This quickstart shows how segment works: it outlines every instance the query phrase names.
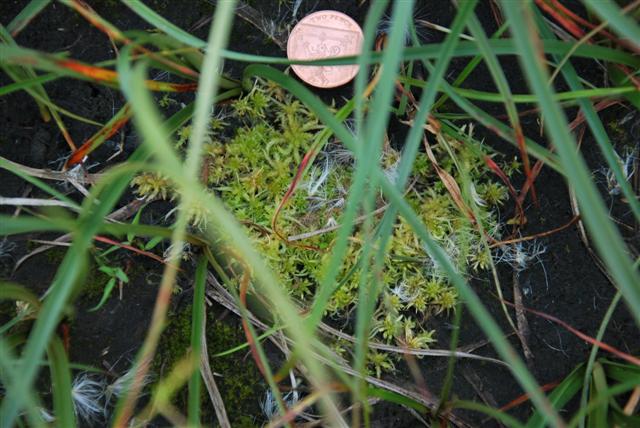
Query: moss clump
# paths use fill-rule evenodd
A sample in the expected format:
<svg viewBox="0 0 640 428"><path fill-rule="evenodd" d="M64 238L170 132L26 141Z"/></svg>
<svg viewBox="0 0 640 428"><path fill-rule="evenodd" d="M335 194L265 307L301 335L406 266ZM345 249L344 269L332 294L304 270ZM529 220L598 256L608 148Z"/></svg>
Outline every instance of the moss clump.
<svg viewBox="0 0 640 428"><path fill-rule="evenodd" d="M207 313L207 342L211 368L213 372L219 375L215 379L233 427L253 427L259 425L253 421L260 418L259 400L265 388L261 375L246 350L220 357L213 357L217 353L222 352L246 342L241 326L231 322L218 321L212 314ZM180 358L184 357L190 346L191 324L192 311L189 305L169 315L169 322L163 334L153 365L155 372L160 376L166 375ZM202 422L210 425L215 419L215 414L210 405L202 405ZM187 404L187 388L185 387L175 397L174 404L186 412ZM206 389L203 384L201 402L207 404L210 400Z"/></svg>
<svg viewBox="0 0 640 428"><path fill-rule="evenodd" d="M57 265L61 263L65 256L68 248L63 247L55 246L44 253L46 255L46 259L48 263Z"/></svg>
<svg viewBox="0 0 640 428"><path fill-rule="evenodd" d="M212 130L206 144L203 175L211 191L219 196L233 213L246 227L247 233L274 271L278 273L287 292L304 306L310 303L323 276L336 236L336 231L327 231L299 241L304 247L294 245L281 238L321 230L336 224L344 210L354 170L354 156L338 141L329 141L316 156L280 213L276 222L278 234L273 229L274 215L296 176L302 163L325 128L307 107L272 83L258 81L249 93L217 113L216 120L228 125ZM417 156L405 198L462 273L487 269L492 254L486 252L477 224L497 238L500 234L498 210L508 197L506 187L496 182L485 162L486 156L493 155L485 146L440 135L432 145L433 155L442 170L455 180L462 191L463 204L475 207L473 220L453 197L426 154L422 153ZM451 313L457 302L457 294L439 265L429 255L418 238L404 219L399 218L389 241L380 278L383 282L372 325L375 340L424 349L434 342L434 332L430 327L430 317ZM352 312L357 305L360 274L356 266L368 237L356 227L338 279L339 284L329 302L326 314L348 330ZM378 162L390 181L397 180L401 153L387 143ZM200 215L190 215L197 228L206 228L207 213L195 206L186 208ZM372 371L377 374L393 366L377 356ZM138 194L161 192L155 187L138 185ZM388 202L379 194L375 208L381 208ZM188 126L178 135L189 135ZM471 137L471 130L462 130L466 137Z"/></svg>

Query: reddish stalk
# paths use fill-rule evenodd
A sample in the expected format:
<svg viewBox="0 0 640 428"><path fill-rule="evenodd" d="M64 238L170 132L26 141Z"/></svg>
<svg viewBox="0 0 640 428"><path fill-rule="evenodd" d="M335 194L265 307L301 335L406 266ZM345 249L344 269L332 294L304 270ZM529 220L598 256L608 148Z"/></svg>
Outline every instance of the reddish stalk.
<svg viewBox="0 0 640 428"><path fill-rule="evenodd" d="M596 25L578 15L557 0L545 0L551 3L554 8L576 23L593 30L598 26ZM619 39L609 32L603 29L598 32L605 37L622 46L639 54L639 52L637 47L623 39ZM637 1L629 5L622 10L624 14L638 6L640 2Z"/></svg>
<svg viewBox="0 0 640 428"><path fill-rule="evenodd" d="M304 156L299 165L296 174L284 196L278 205L272 218L271 225L273 231L277 237L289 245L310 250L318 251L322 251L320 248L313 246L292 242L278 229L277 221L280 213L295 191L302 178L303 174L307 167L313 160L318 152L315 148L311 148Z"/></svg>
<svg viewBox="0 0 640 428"><path fill-rule="evenodd" d="M166 261L161 257L153 253L131 246L132 245L122 243L103 236L95 235L94 239L99 242L105 243L110 245L114 245L119 247L133 252L137 254L145 256L166 265Z"/></svg>
<svg viewBox="0 0 640 428"><path fill-rule="evenodd" d="M129 106L128 105L124 107L121 118L112 123L108 124L85 142L81 147L74 151L65 164L65 169L73 166L83 161L86 156L97 148L101 144L120 130L129 120L132 114Z"/></svg>
<svg viewBox="0 0 640 428"><path fill-rule="evenodd" d="M92 25L102 32L106 34L109 39L113 41L118 41L126 45L132 45L134 52L140 52L147 55L151 58L168 66L181 73L196 79L199 77L199 73L189 68L169 60L146 48L135 43L116 28L106 21L83 0L71 0L70 5Z"/></svg>
<svg viewBox="0 0 640 428"><path fill-rule="evenodd" d="M69 59L65 59L51 58L56 65L96 82L102 82L114 84L118 84L118 73L112 70L107 69L83 63ZM178 92L190 92L197 90L197 83L173 83L161 82L153 80L145 80L145 86L150 90L155 91Z"/></svg>
<svg viewBox="0 0 640 428"><path fill-rule="evenodd" d="M571 17L578 17L581 22L587 22L566 8L561 5L555 0L536 0L536 4L555 19L561 26L575 37L581 39L585 36L586 32L573 21ZM633 71L621 64L614 64L615 67L622 71L631 82L638 88L640 88L640 80L635 77ZM636 53L640 52L637 46L624 40L614 38L612 40L617 43ZM638 0L622 9L622 13L626 13L640 5L640 1ZM594 24L589 24L589 28L595 28ZM591 44L590 39L585 42ZM548 3L552 1L553 5Z"/></svg>
<svg viewBox="0 0 640 428"><path fill-rule="evenodd" d="M501 412L505 412L526 402L529 401L530 397L528 393L526 393L519 396L513 400L498 409ZM561 381L555 381L541 386L540 389L543 392L547 392L553 389L559 385Z"/></svg>
<svg viewBox="0 0 640 428"><path fill-rule="evenodd" d="M628 362L637 366L640 366L640 359L624 352L614 347L585 334L573 327L569 324L554 316L532 309L522 306L520 306L523 310L558 324L579 338L608 352ZM517 305L505 300L501 300L506 304L513 307Z"/></svg>
<svg viewBox="0 0 640 428"><path fill-rule="evenodd" d="M514 130L517 144L520 151L520 154L523 161L524 170L527 181L531 183L530 185L531 195L534 205L538 208L538 202L536 193L534 185L535 179L532 174L529 157L526 148L526 144L524 135L521 127L519 123L517 123Z"/></svg>
<svg viewBox="0 0 640 428"><path fill-rule="evenodd" d="M549 236L559 232L569 227L575 223L580 220L580 216L574 216L569 222L563 225L553 229L524 237L506 240L495 242L488 247L490 248L494 248L505 245L521 242L537 239Z"/></svg>
<svg viewBox="0 0 640 428"><path fill-rule="evenodd" d="M615 100L602 100L594 106L595 111L598 112L613 105L619 104L619 101ZM569 128L573 131L580 125L584 122L585 118L583 113L580 110L575 119L570 123ZM518 199L521 204L523 203L527 193L532 184L529 180L526 180L524 184L520 195ZM541 170L544 165L543 161L538 160L534 166L531 179L535 180L539 174ZM550 150L553 151L553 147L550 147Z"/></svg>
<svg viewBox="0 0 640 428"><path fill-rule="evenodd" d="M508 177L500 167L490 156L485 156L484 160L486 165L504 182L507 187L510 194L514 199L518 213L520 221L520 225L524 224L526 219L523 208L522 203L519 198L518 194L515 188L510 181Z"/></svg>
<svg viewBox="0 0 640 428"><path fill-rule="evenodd" d="M568 17L562 13L559 9L549 4L544 0L535 0L536 4L547 13L551 16L563 27L576 38L582 38L585 34L584 30Z"/></svg>

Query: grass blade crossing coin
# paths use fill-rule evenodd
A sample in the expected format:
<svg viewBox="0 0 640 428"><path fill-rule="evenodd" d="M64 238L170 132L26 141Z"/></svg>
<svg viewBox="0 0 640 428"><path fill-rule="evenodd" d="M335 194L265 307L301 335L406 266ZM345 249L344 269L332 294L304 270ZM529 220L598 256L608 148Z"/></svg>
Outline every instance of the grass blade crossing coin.
<svg viewBox="0 0 640 428"><path fill-rule="evenodd" d="M363 40L363 34L359 25L351 17L336 11L326 10L313 13L303 18L294 28L289 37L287 45L287 55L290 60L312 60L354 55L358 55L361 51ZM293 65L292 67L297 76L305 82L313 86L321 88L332 88L346 84L354 78L358 71L358 65L322 66L313 66Z"/></svg>

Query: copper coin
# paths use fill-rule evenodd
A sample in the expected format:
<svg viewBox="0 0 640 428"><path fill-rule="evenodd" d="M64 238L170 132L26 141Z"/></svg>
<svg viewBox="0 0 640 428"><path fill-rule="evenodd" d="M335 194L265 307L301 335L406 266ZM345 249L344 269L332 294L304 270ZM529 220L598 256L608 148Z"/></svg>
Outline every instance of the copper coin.
<svg viewBox="0 0 640 428"><path fill-rule="evenodd" d="M287 55L290 60L311 60L356 55L360 54L363 42L363 33L359 25L350 17L340 12L328 10L313 13L303 18L293 29L290 34L287 45ZM358 71L358 65L323 66L312 66L292 65L292 69L302 80L311 85L321 88L332 88L345 84L354 78Z"/></svg>

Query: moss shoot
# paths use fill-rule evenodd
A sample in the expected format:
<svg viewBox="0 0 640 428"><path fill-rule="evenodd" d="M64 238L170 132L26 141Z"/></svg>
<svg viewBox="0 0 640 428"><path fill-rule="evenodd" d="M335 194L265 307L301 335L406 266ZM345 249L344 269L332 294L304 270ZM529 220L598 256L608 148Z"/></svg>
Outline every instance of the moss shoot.
<svg viewBox="0 0 640 428"><path fill-rule="evenodd" d="M207 342L211 368L213 372L231 423L232 427L251 427L260 426L261 417L259 403L262 395L266 388L260 373L246 349L226 356L214 357L215 354L225 351L246 342L241 326L233 319L218 321L212 313L207 312ZM190 304L169 315L168 324L164 332L153 363L154 371L160 376L166 375L178 360L185 356L190 346L191 324L192 309ZM215 413L211 405L206 405L211 401L203 384L201 398L202 422L209 426L215 421ZM174 404L186 413L188 388L184 387L174 398Z"/></svg>

